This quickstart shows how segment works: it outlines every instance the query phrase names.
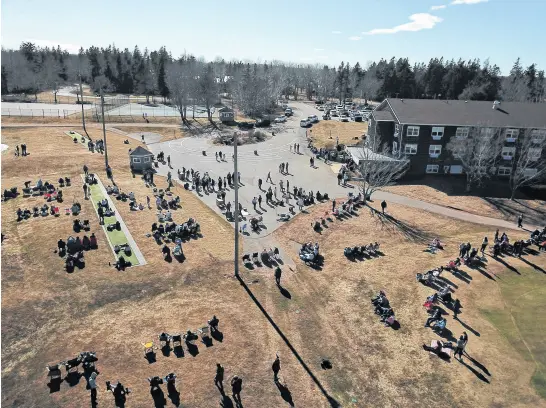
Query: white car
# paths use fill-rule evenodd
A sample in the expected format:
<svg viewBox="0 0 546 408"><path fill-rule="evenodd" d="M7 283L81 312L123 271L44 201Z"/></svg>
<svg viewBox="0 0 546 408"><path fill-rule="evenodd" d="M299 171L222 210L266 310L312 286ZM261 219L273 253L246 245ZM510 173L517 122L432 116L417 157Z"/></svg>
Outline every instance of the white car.
<svg viewBox="0 0 546 408"><path fill-rule="evenodd" d="M311 123L318 123L319 121L319 117L318 119L317 115L312 115L308 117L308 121Z"/></svg>
<svg viewBox="0 0 546 408"><path fill-rule="evenodd" d="M300 127L308 127L311 123L306 119L302 119L300 122Z"/></svg>
<svg viewBox="0 0 546 408"><path fill-rule="evenodd" d="M317 109L320 111L324 111L324 107L321 105L320 107L319 105Z"/></svg>
<svg viewBox="0 0 546 408"><path fill-rule="evenodd" d="M280 116L274 119L274 122L277 123L283 123L287 121L287 117L285 115L281 115L283 116Z"/></svg>

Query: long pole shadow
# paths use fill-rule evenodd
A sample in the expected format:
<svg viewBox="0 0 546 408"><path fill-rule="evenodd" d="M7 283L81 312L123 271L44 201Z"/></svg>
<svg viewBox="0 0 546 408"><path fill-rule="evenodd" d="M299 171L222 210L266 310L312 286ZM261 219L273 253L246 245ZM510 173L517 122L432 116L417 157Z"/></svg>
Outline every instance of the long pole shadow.
<svg viewBox="0 0 546 408"><path fill-rule="evenodd" d="M264 315L269 322L286 344L289 348L316 385L317 385L322 393L326 398L332 408L339 408L341 407L340 403L330 396L318 379L307 365L303 360L297 351L292 345L288 339L277 325L258 300L240 276L237 276L237 278L247 293L257 306Z"/></svg>

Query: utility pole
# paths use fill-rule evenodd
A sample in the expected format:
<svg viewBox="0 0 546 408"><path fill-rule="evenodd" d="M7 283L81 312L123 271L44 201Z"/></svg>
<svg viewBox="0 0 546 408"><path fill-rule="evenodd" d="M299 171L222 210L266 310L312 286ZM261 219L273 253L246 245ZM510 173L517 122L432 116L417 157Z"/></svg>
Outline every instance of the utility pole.
<svg viewBox="0 0 546 408"><path fill-rule="evenodd" d="M83 94L82 80L81 71L79 74L79 78L80 98L82 99L80 99L82 111L82 122L83 128L87 136L89 136L87 131L86 128L84 111Z"/></svg>
<svg viewBox="0 0 546 408"><path fill-rule="evenodd" d="M100 93L101 101L102 122L103 128L103 136L105 155L105 167L108 168L108 159L107 146L106 133L105 124L104 105L104 101L103 90L101 86L101 95Z"/></svg>
<svg viewBox="0 0 546 408"><path fill-rule="evenodd" d="M234 265L235 277L239 277L239 263L238 265L239 257L239 213L238 186L239 182L237 160L237 152L238 136L236 131L234 134L234 169L235 191L235 201L234 205L235 229Z"/></svg>

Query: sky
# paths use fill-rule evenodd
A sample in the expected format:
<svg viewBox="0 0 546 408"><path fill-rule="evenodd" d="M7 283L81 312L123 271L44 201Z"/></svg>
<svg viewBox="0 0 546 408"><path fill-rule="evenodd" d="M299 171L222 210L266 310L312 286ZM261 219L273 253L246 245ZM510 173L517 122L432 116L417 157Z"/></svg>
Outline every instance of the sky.
<svg viewBox="0 0 546 408"><path fill-rule="evenodd" d="M42 46L60 45L73 53L81 47L115 45L119 48L157 49L163 45L176 57L186 52L210 60L217 58L260 61L278 60L297 63L318 63L336 67L342 61L364 65L381 58L408 57L411 62L427 62L434 57L491 60L505 75L519 56L524 67L535 62L540 69L546 69L545 32L546 0L277 0L270 2L259 0L201 1L179 0L93 0L86 2L71 0L1 0L1 43L3 48L18 48L22 41L31 41Z"/></svg>

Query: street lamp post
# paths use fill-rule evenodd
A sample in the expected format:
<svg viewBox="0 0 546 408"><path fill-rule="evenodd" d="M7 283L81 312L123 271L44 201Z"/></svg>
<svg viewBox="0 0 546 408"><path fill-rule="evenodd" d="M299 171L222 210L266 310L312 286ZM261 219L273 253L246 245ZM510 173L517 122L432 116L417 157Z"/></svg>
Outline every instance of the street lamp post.
<svg viewBox="0 0 546 408"><path fill-rule="evenodd" d="M234 173L233 178L235 182L235 196L234 211L235 223L234 227L235 231L234 264L234 272L236 277L239 277L239 218L239 211L238 188L239 180L238 176L237 155L237 150L238 138L237 132L235 132L233 141L234 145Z"/></svg>
<svg viewBox="0 0 546 408"><path fill-rule="evenodd" d="M101 100L101 105L103 134L104 147L105 155L105 167L108 168L108 156L107 147L106 132L105 125L104 104L104 100L103 91L101 87L101 96L100 94Z"/></svg>

